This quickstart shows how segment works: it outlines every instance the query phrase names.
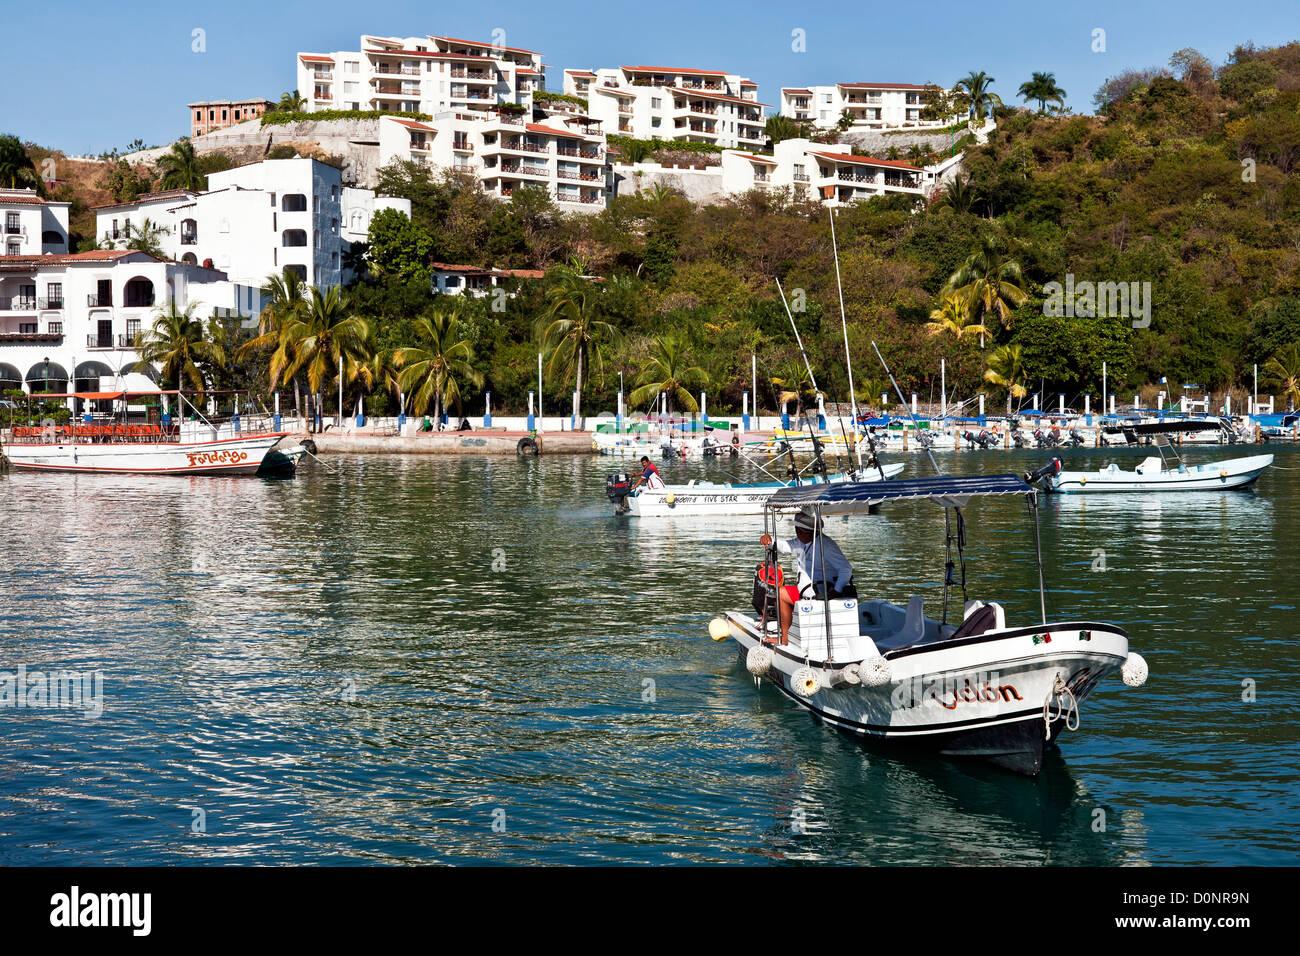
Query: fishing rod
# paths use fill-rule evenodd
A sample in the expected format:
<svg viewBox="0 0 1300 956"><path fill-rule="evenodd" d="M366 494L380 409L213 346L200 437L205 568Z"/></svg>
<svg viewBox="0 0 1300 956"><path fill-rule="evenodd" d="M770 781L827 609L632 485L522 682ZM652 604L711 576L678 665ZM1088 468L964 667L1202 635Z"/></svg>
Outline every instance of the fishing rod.
<svg viewBox="0 0 1300 956"><path fill-rule="evenodd" d="M873 338L871 345L886 372L887 376L904 406L917 434L920 434L919 424L910 408L905 401L901 390L878 347ZM938 466L930 447L921 443L937 474L942 476L943 472Z"/></svg>
<svg viewBox="0 0 1300 956"><path fill-rule="evenodd" d="M856 440L858 425L858 412L851 363L851 355L848 341L846 312L844 304L837 245L834 223L834 211L833 207L828 207L828 211L837 284L838 299L841 313L843 338L845 349L851 411L851 415L855 428L855 450L857 455L859 471L862 467L860 445Z"/></svg>
<svg viewBox="0 0 1300 956"><path fill-rule="evenodd" d="M773 277L794 333L797 344L809 375L815 394L822 394L818 386L794 319L778 277ZM809 430L815 459L821 466L821 471L825 475L825 464L821 444L813 432L811 424L804 417ZM837 450L837 468L839 455Z"/></svg>

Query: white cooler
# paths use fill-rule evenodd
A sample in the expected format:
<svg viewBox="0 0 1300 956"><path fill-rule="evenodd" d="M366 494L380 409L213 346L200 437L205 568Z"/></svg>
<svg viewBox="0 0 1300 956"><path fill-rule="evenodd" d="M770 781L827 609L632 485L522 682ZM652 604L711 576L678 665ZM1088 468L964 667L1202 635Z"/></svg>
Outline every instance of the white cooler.
<svg viewBox="0 0 1300 956"><path fill-rule="evenodd" d="M859 636L860 620L859 602L855 599L824 601L815 600L801 600L794 605L789 635L791 642L799 644L810 658L818 660L830 659L845 661L856 648L856 640ZM830 640L829 655L827 651L827 604L829 606Z"/></svg>

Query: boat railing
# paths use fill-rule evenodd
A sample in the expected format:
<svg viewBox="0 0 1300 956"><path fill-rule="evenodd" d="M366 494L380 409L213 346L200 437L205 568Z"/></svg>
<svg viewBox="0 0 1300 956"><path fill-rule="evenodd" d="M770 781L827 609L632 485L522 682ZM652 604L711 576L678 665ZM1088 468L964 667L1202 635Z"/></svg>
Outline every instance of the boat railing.
<svg viewBox="0 0 1300 956"><path fill-rule="evenodd" d="M10 441L15 444L109 443L149 443L174 442L178 440L178 426L154 424L77 423L47 425L13 426Z"/></svg>

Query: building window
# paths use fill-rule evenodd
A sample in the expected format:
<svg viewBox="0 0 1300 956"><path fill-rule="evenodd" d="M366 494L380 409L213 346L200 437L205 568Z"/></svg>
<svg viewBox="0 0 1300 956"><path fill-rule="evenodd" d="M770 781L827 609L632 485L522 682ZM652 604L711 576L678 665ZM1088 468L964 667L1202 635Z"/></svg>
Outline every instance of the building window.
<svg viewBox="0 0 1300 956"><path fill-rule="evenodd" d="M47 283L47 307L55 309L63 307L63 298L62 283Z"/></svg>
<svg viewBox="0 0 1300 956"><path fill-rule="evenodd" d="M302 247L308 244L306 231L299 229L290 229L284 231L282 237L282 245L285 247Z"/></svg>
<svg viewBox="0 0 1300 956"><path fill-rule="evenodd" d="M284 269L294 275L300 280L305 282L307 279L307 269L305 265L295 264L286 264Z"/></svg>
<svg viewBox="0 0 1300 956"><path fill-rule="evenodd" d="M662 99L654 96L651 100L651 105L652 109L661 109L662 105Z"/></svg>
<svg viewBox="0 0 1300 956"><path fill-rule="evenodd" d="M195 122L202 122L202 110L196 110L195 115Z"/></svg>
<svg viewBox="0 0 1300 956"><path fill-rule="evenodd" d="M338 187L334 185L331 185L331 201L338 201Z"/></svg>
<svg viewBox="0 0 1300 956"><path fill-rule="evenodd" d="M19 214L15 211L10 211L6 213L6 219L5 230L7 234L15 234L20 232L20 225Z"/></svg>
<svg viewBox="0 0 1300 956"><path fill-rule="evenodd" d="M19 323L19 334L36 334L38 330L38 327L37 323Z"/></svg>
<svg viewBox="0 0 1300 956"><path fill-rule="evenodd" d="M307 203L305 194L287 194L283 196L281 207L284 212L302 212L307 210Z"/></svg>
<svg viewBox="0 0 1300 956"><path fill-rule="evenodd" d="M20 255L20 244L16 242L9 242L7 245L7 255Z"/></svg>
<svg viewBox="0 0 1300 956"><path fill-rule="evenodd" d="M215 121L215 110L209 110L209 115L208 117L209 121Z"/></svg>

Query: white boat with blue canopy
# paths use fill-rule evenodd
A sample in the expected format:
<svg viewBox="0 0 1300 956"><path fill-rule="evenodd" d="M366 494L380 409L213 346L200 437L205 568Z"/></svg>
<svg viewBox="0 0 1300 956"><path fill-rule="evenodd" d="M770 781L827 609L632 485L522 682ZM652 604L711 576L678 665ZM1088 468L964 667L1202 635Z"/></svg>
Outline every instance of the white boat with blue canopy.
<svg viewBox="0 0 1300 956"><path fill-rule="evenodd" d="M765 527L774 540L783 517L804 514L820 529L823 516L901 511L909 502L930 502L946 509L941 607L927 610L923 596L909 593L901 599L823 598L822 593L801 593L792 613L787 643L780 643L776 590L780 583L776 551L770 547L756 570L753 610L729 611L711 622L709 631L714 640L734 640L747 670L831 726L865 741L925 748L946 755L981 758L1020 773L1037 775L1045 752L1065 728L1076 729L1081 705L1103 679L1119 669L1125 683L1137 687L1146 679L1146 662L1129 651L1127 633L1119 626L1079 616L1048 620L1037 522L1038 504L1035 487L1019 476L1005 475L898 480L886 483L846 482L787 488L772 495L765 509ZM1032 520L1038 564L1040 613L1038 621L1007 622L1003 606L986 594L975 596L967 581L965 507L975 498L1020 499L1026 503ZM813 532L812 554L818 555L817 531Z"/></svg>

